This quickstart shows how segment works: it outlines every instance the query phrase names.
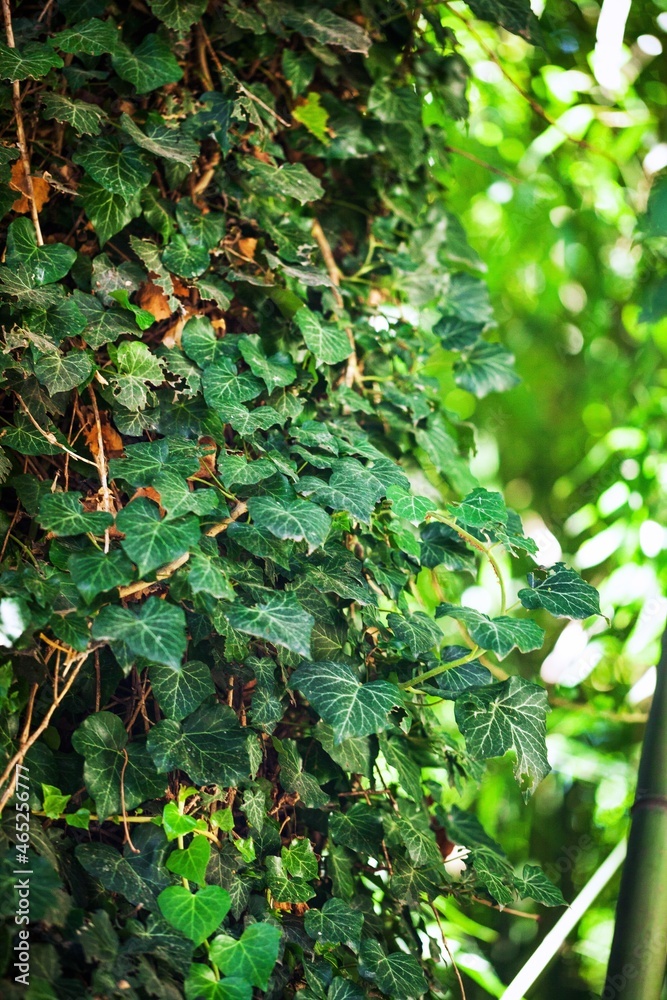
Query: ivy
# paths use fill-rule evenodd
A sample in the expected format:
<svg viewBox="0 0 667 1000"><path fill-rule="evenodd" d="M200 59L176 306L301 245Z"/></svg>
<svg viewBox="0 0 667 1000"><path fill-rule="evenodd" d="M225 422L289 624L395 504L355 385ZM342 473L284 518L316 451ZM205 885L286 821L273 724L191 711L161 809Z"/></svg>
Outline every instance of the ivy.
<svg viewBox="0 0 667 1000"><path fill-rule="evenodd" d="M481 398L518 382L511 355L500 341L477 258L447 206L448 162L441 134L421 119L425 98L440 92L443 57L466 69L457 39L411 5L323 3L149 0L124 10L93 0L16 18L17 46L0 44L0 77L17 87L30 141L20 149L8 87L1 161L4 249L0 280L4 422L0 435L4 541L0 579L0 717L5 765L0 810L11 801L16 762L30 763L35 859L54 873L43 889L55 918L40 922L40 995L249 999L260 994L322 1000L423 997L441 989L436 957L423 957L437 895L507 905L520 898L561 906L561 893L535 864L517 874L471 813L443 807L481 781L486 761L507 755L526 798L547 773L545 689L525 677L521 656L541 649L551 616L581 619L601 613L595 589L562 563L544 571L533 564L537 548L500 494L481 488L470 469L472 429L441 402L453 387ZM475 2L472 10L530 39L536 27L528 6ZM442 833L473 851L465 879L453 884L446 874ZM491 583L489 615L462 602L481 568ZM436 379L431 362L446 357L447 375ZM432 707L452 700L454 718Z"/></svg>

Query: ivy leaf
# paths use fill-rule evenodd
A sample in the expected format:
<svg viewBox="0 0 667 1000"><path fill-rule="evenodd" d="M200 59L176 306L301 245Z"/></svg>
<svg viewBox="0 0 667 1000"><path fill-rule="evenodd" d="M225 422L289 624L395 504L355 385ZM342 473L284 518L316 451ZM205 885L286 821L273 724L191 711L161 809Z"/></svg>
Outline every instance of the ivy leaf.
<svg viewBox="0 0 667 1000"><path fill-rule="evenodd" d="M136 145L153 155L191 167L193 160L199 153L199 144L181 133L179 129L168 126L157 116L150 116L143 131L129 115L122 113L120 120L120 126Z"/></svg>
<svg viewBox="0 0 667 1000"><path fill-rule="evenodd" d="M282 16L286 24L306 37L313 37L320 43L338 46L348 51L367 54L372 40L365 30L358 25L335 14L330 10L311 4L307 10L288 9Z"/></svg>
<svg viewBox="0 0 667 1000"><path fill-rule="evenodd" d="M161 384L165 377L159 359L152 355L146 344L135 340L122 342L117 348L110 347L109 352L116 364L116 372L109 372L114 396L120 405L130 410L139 410L146 407L148 400L148 384L155 386Z"/></svg>
<svg viewBox="0 0 667 1000"><path fill-rule="evenodd" d="M240 726L233 710L225 705L213 704L200 707L182 722L170 719L164 720L152 728L148 736L147 745L158 771L162 773L177 769L185 771L196 785L216 784L226 787L234 786L249 777L248 735Z"/></svg>
<svg viewBox="0 0 667 1000"><path fill-rule="evenodd" d="M136 611L116 605L105 606L98 614L93 624L92 633L94 638L103 641L124 643L134 655L144 657L154 663L161 664L177 672L181 671L181 663L187 644L184 613L181 608L151 596Z"/></svg>
<svg viewBox="0 0 667 1000"><path fill-rule="evenodd" d="M248 510L258 528L267 530L280 539L288 539L307 542L309 553L322 546L327 538L331 524L331 519L328 514L315 504L305 500L288 501L270 497L252 497L248 502Z"/></svg>
<svg viewBox="0 0 667 1000"><path fill-rule="evenodd" d="M272 392L275 388L289 385L296 379L297 373L288 354L276 354L269 358L265 354L261 339L257 334L243 336L239 342L239 349L242 356L254 375L264 381L268 392Z"/></svg>
<svg viewBox="0 0 667 1000"><path fill-rule="evenodd" d="M133 313L137 325L142 330L146 330L150 328L155 321L154 315L150 312L131 302L128 290L125 288L117 288L109 291L109 297L113 299L117 302L126 310ZM118 353L125 345L123 344L117 349L115 348L110 352L113 357L117 357ZM134 350L133 354L143 354L142 363L146 363L144 359L148 359L148 354Z"/></svg>
<svg viewBox="0 0 667 1000"><path fill-rule="evenodd" d="M88 605L101 593L105 593L117 587L128 585L134 579L134 567L121 550L113 550L106 554L98 550L73 553L67 561L72 580Z"/></svg>
<svg viewBox="0 0 667 1000"><path fill-rule="evenodd" d="M199 21L207 6L208 0L149 0L152 13L171 29L182 35L190 28L193 23Z"/></svg>
<svg viewBox="0 0 667 1000"><path fill-rule="evenodd" d="M139 193L149 183L153 170L152 162L141 149L132 143L123 146L115 137L103 136L89 141L81 145L73 155L74 162L83 168L94 181L106 190L128 201Z"/></svg>
<svg viewBox="0 0 667 1000"><path fill-rule="evenodd" d="M371 777L374 755L371 742L367 737L350 738L339 744L334 743L334 735L332 727L320 721L315 728L314 733L318 741L330 757L344 769L353 773L362 774L367 777Z"/></svg>
<svg viewBox="0 0 667 1000"><path fill-rule="evenodd" d="M237 404L256 398L262 390L262 383L252 375L246 373L239 375L234 364L225 357L205 367L202 379L202 383L204 395L207 404L215 409Z"/></svg>
<svg viewBox="0 0 667 1000"><path fill-rule="evenodd" d="M343 361L350 355L352 348L346 332L336 325L326 322L316 313L303 306L294 314L294 321L302 334L307 347L317 358L328 364L335 364Z"/></svg>
<svg viewBox="0 0 667 1000"><path fill-rule="evenodd" d="M310 640L315 618L302 608L292 593L276 593L267 597L264 603L251 607L244 607L238 603L224 612L231 626L237 630L265 640L275 645L284 647L303 656L310 656Z"/></svg>
<svg viewBox="0 0 667 1000"><path fill-rule="evenodd" d="M201 554L196 553L189 562L188 582L193 593L206 593L216 598L231 601L235 599L236 594L220 561Z"/></svg>
<svg viewBox="0 0 667 1000"><path fill-rule="evenodd" d="M435 501L423 496L416 496L404 490L399 486L393 485L387 489L387 498L392 501L392 511L396 515L416 523L421 523L427 514L437 509L438 505Z"/></svg>
<svg viewBox="0 0 667 1000"><path fill-rule="evenodd" d="M355 951L359 950L364 919L363 913L353 909L341 899L329 898L321 909L310 909L306 912L304 922L305 929L309 936L324 944L343 944Z"/></svg>
<svg viewBox="0 0 667 1000"><path fill-rule="evenodd" d="M288 739L279 740L274 737L273 742L278 754L281 772L281 783L286 791L295 793L307 808L320 808L328 803L328 795L321 789L313 775L303 770L296 742Z"/></svg>
<svg viewBox="0 0 667 1000"><path fill-rule="evenodd" d="M174 927L197 946L207 939L219 926L229 911L231 904L229 893L219 886L209 885L194 894L182 886L171 886L163 890L158 897L158 904L162 914L169 924Z"/></svg>
<svg viewBox="0 0 667 1000"><path fill-rule="evenodd" d="M404 844L411 859L417 867L429 866L438 866L442 859L434 834L430 827L427 819L422 812L411 815L402 814L396 817L396 828L400 842Z"/></svg>
<svg viewBox="0 0 667 1000"><path fill-rule="evenodd" d="M463 357L455 362L453 370L455 383L480 399L492 392L504 392L516 386L520 380L514 369L514 356L501 345L480 341Z"/></svg>
<svg viewBox="0 0 667 1000"><path fill-rule="evenodd" d="M285 869L281 858L274 856L268 856L265 862L267 883L273 897L278 903L305 903L316 895L309 882L303 879L290 877Z"/></svg>
<svg viewBox="0 0 667 1000"><path fill-rule="evenodd" d="M179 837L183 837L196 831L202 831L206 830L206 821L202 819L196 819L192 816L179 812L176 802L170 801L164 807L162 817L163 828L167 841L171 842Z"/></svg>
<svg viewBox="0 0 667 1000"><path fill-rule="evenodd" d="M184 74L168 44L155 34L149 34L132 50L123 44L112 56L112 64L118 76L134 85L138 94L143 94L168 84L178 82Z"/></svg>
<svg viewBox="0 0 667 1000"><path fill-rule="evenodd" d="M83 176L78 192L82 198L84 210L96 233L101 246L124 228L130 222L141 214L141 204L137 195L127 200L122 196L110 192L87 176Z"/></svg>
<svg viewBox="0 0 667 1000"><path fill-rule="evenodd" d="M524 798L529 798L537 785L550 770L545 747L546 716L549 709L547 695L543 688L518 676L512 676L508 680L465 692L455 702L456 721L465 738L468 751L476 758L485 760L491 757L500 757L510 750L514 751L516 758L514 774L524 791Z"/></svg>
<svg viewBox="0 0 667 1000"><path fill-rule="evenodd" d="M459 504L451 507L453 514L460 523L469 527L484 529L488 527L495 527L499 524L506 524L508 519L508 512L501 494L481 488L476 488L464 497Z"/></svg>
<svg viewBox="0 0 667 1000"><path fill-rule="evenodd" d="M189 246L196 247L202 247L207 250L213 250L219 245L225 235L226 222L224 213L217 211L202 212L200 207L193 202L191 198L183 197L176 206L176 217L179 228ZM203 317L195 317L196 321Z"/></svg>
<svg viewBox="0 0 667 1000"><path fill-rule="evenodd" d="M304 125L321 143L327 143L329 139L327 127L330 113L321 105L321 95L315 91L311 91L307 96L306 100L299 103L292 109L292 118Z"/></svg>
<svg viewBox="0 0 667 1000"><path fill-rule="evenodd" d="M146 498L139 497L118 513L117 526L126 536L121 543L123 550L137 566L140 573L144 575L177 559L197 546L200 536L199 522L193 514L176 520L161 518L158 507Z"/></svg>
<svg viewBox="0 0 667 1000"><path fill-rule="evenodd" d="M210 668L204 662L193 660L185 663L180 671L174 671L170 666L154 665L150 667L150 678L153 692L164 715L170 719L182 720L196 710L208 696L215 693L215 687L212 680Z"/></svg>
<svg viewBox="0 0 667 1000"><path fill-rule="evenodd" d="M437 677L436 683L441 694L445 699L453 700L471 688L484 686L493 682L493 676L489 670L481 665L478 660L472 660L457 667L451 668ZM470 650L461 646L449 646L442 652L442 659L443 663L456 660L469 654Z"/></svg>
<svg viewBox="0 0 667 1000"><path fill-rule="evenodd" d="M375 981L380 989L394 1000L418 1000L427 990L428 986L422 970L417 960L411 955L397 952L387 956L379 943L372 938L365 938L362 943L360 955L360 973L365 978Z"/></svg>
<svg viewBox="0 0 667 1000"><path fill-rule="evenodd" d="M334 977L327 993L327 1000L366 1000L366 995L364 991L350 980L339 977Z"/></svg>
<svg viewBox="0 0 667 1000"><path fill-rule="evenodd" d="M0 43L0 78L15 81L21 81L28 78L39 79L47 75L51 68L60 68L64 65L62 60L53 50L50 46L34 42L19 48L11 48L4 43Z"/></svg>
<svg viewBox="0 0 667 1000"><path fill-rule="evenodd" d="M584 619L592 615L600 614L599 594L595 588L586 582L573 570L568 568L562 563L557 563L547 571L544 579L537 579L533 573L529 575L530 589L526 588L519 591L518 596L523 606L531 611L542 607L556 617L565 617L573 619Z"/></svg>
<svg viewBox="0 0 667 1000"><path fill-rule="evenodd" d="M121 719L111 712L102 711L88 716L72 736L72 744L75 750L84 757L84 779L86 787L96 803L98 813L101 820L122 811L121 778L123 783L125 809L132 810L145 801L163 795L165 788L165 780L156 775L145 746L134 742L128 745L128 737Z"/></svg>
<svg viewBox="0 0 667 1000"><path fill-rule="evenodd" d="M78 135L99 135L102 126L108 119L106 113L96 105L82 100L73 100L57 93L47 92L41 95L42 109L42 116L47 119L52 119L71 125Z"/></svg>
<svg viewBox="0 0 667 1000"><path fill-rule="evenodd" d="M183 514L191 512L203 516L217 509L219 502L217 493L212 489L189 490L185 479L179 473L166 470L155 477L152 484L160 497L160 505L167 510L170 520Z"/></svg>
<svg viewBox="0 0 667 1000"><path fill-rule="evenodd" d="M182 235L176 234L172 238L168 246L162 254L162 260L165 267L171 272L185 279L191 279L197 277L207 270L210 263L209 251L204 247L190 245Z"/></svg>
<svg viewBox="0 0 667 1000"><path fill-rule="evenodd" d="M34 370L39 381L46 386L51 395L61 392L68 392L75 387L85 383L93 371L93 361L87 352L78 349L74 349L65 355L55 352L41 355L35 363Z"/></svg>
<svg viewBox="0 0 667 1000"><path fill-rule="evenodd" d="M387 717L390 710L402 704L401 692L393 683L379 680L364 684L359 682L351 667L346 664L327 661L320 661L299 667L291 676L290 685L302 693L325 722L333 727L335 744L340 744L347 738L364 736L384 730L388 726Z"/></svg>
<svg viewBox="0 0 667 1000"><path fill-rule="evenodd" d="M472 640L483 649L491 649L503 660L515 647L524 653L541 648L544 640L545 631L534 622L528 619L517 619L506 616L501 616L491 619L486 615L472 608L460 607L445 603L440 605L436 611L436 617L451 616L464 624Z"/></svg>
<svg viewBox="0 0 667 1000"><path fill-rule="evenodd" d="M245 162L244 167L248 169L260 188L277 196L287 198L293 198L303 205L318 200L323 197L324 191L320 182L302 163L289 163L278 167L254 158L251 163Z"/></svg>
<svg viewBox="0 0 667 1000"><path fill-rule="evenodd" d="M512 902L514 895L512 889L508 883L512 880L512 870L505 860L494 853L485 849L479 849L474 852L473 863L475 872L479 880L489 893L501 906L505 906Z"/></svg>
<svg viewBox="0 0 667 1000"><path fill-rule="evenodd" d="M121 40L120 32L113 21L91 17L59 32L51 39L51 43L55 48L67 53L78 54L83 53L89 55L98 56L116 51Z"/></svg>
<svg viewBox="0 0 667 1000"><path fill-rule="evenodd" d="M515 886L521 898L531 898L547 906L556 906L567 905L560 889L552 883L543 871L538 866L524 865L521 879L515 878Z"/></svg>
<svg viewBox="0 0 667 1000"><path fill-rule="evenodd" d="M443 637L442 631L432 618L422 612L416 612L408 616L390 613L387 618L388 625L399 641L408 645L413 656L416 657L441 644Z"/></svg>
<svg viewBox="0 0 667 1000"><path fill-rule="evenodd" d="M233 976L220 979L209 966L194 961L190 966L184 985L186 1000L252 1000L253 989L250 983L238 977Z"/></svg>
<svg viewBox="0 0 667 1000"><path fill-rule="evenodd" d="M70 492L68 493L49 493L41 499L39 508L38 521L44 529L62 537L68 537L88 533L100 535L114 522L111 514L104 512L86 512L80 501L81 494Z"/></svg>
<svg viewBox="0 0 667 1000"><path fill-rule="evenodd" d="M168 870L200 885L205 885L205 878L206 870L210 860L211 852L211 843L205 836L194 836L190 845L184 849L176 849L169 855L166 864Z"/></svg>
<svg viewBox="0 0 667 1000"><path fill-rule="evenodd" d="M234 975L247 981L259 989L267 991L269 978L277 960L281 932L280 928L267 922L258 922L247 926L238 940L224 934L216 937L211 943L210 953L211 959L226 975Z"/></svg>
<svg viewBox="0 0 667 1000"><path fill-rule="evenodd" d="M528 0L474 0L469 5L474 14L479 18L499 25L508 31L521 36L531 43L541 45L541 32L540 25L532 10Z"/></svg>
<svg viewBox="0 0 667 1000"><path fill-rule="evenodd" d="M282 847L281 856L285 869L294 877L309 880L317 878L318 874L318 862L309 840L305 839L296 840L290 847Z"/></svg>
<svg viewBox="0 0 667 1000"><path fill-rule="evenodd" d="M75 848L76 859L90 876L100 882L108 892L119 893L134 906L142 906L150 911L156 908L156 898L150 886L134 869L127 859L113 846L101 843L82 843Z"/></svg>
<svg viewBox="0 0 667 1000"><path fill-rule="evenodd" d="M315 477L303 475L298 484L299 492L312 496L314 500L335 510L347 511L363 523L369 523L377 502L386 495L387 488L371 471L354 459L345 459L331 462L334 471L327 483Z"/></svg>
<svg viewBox="0 0 667 1000"><path fill-rule="evenodd" d="M76 259L76 251L65 244L59 243L37 246L35 231L31 221L25 218L19 218L9 225L7 235L6 264L12 269L22 265L30 281L37 286L47 285L57 281L66 276Z"/></svg>

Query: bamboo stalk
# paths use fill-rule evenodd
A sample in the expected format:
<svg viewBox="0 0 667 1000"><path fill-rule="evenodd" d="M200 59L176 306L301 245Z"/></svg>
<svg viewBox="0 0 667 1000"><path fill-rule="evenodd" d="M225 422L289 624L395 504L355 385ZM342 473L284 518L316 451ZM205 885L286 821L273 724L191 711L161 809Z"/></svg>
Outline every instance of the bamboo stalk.
<svg viewBox="0 0 667 1000"><path fill-rule="evenodd" d="M593 875L563 915L549 932L533 954L504 992L502 1000L524 1000L525 995L539 978L564 944L569 935L617 871L626 855L627 844L624 838L616 846Z"/></svg>
<svg viewBox="0 0 667 1000"><path fill-rule="evenodd" d="M649 715L640 764L626 863L623 872L617 906L615 929L603 998L607 1000L659 1000L662 993L667 957L667 631L663 636L662 654L657 669L657 684Z"/></svg>

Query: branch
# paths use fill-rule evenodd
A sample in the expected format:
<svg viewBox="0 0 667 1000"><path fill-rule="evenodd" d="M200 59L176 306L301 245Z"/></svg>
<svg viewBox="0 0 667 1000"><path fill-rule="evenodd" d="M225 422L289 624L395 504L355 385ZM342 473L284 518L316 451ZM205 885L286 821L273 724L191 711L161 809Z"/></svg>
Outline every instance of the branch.
<svg viewBox="0 0 667 1000"><path fill-rule="evenodd" d="M333 292L337 306L342 309L344 304L342 296L339 289L341 277L341 273L337 265L329 243L319 221L314 218L311 229L312 234L318 245L328 273L334 287ZM347 327L346 332L351 346L351 353L348 357L344 379L345 385L349 388L358 380L359 376L358 362L354 337L351 327Z"/></svg>
<svg viewBox="0 0 667 1000"><path fill-rule="evenodd" d="M74 661L75 665L62 689L58 692L58 682L57 667L54 677L54 695L52 703L36 730L28 737L24 729L25 740L23 740L19 749L9 761L0 779L0 788L12 776L9 784L0 801L0 816L14 791L15 778L17 765L21 764L29 750L48 727L53 715L66 696L73 685L83 665L90 654L90 650L86 650Z"/></svg>
<svg viewBox="0 0 667 1000"><path fill-rule="evenodd" d="M98 452L95 457L100 480L103 498L103 507L106 512L112 513L111 497L108 481L107 467L100 416L95 393L91 384L89 391L97 430ZM104 549L105 554L109 552L110 543L109 528L105 528Z"/></svg>
<svg viewBox="0 0 667 1000"><path fill-rule="evenodd" d="M52 432L45 431L31 413L25 402L17 392L16 397L21 407L36 429L50 444L59 448L75 460L89 465L97 469L98 467L97 463L79 455L59 441Z"/></svg>
<svg viewBox="0 0 667 1000"><path fill-rule="evenodd" d="M618 166L617 161L607 152L592 145L584 139L579 139L567 133L551 115L528 93L520 85L506 69L494 51L488 46L472 25L471 21L453 7L448 0L444 0L444 5L449 11L453 15L465 25L470 34L491 61L497 65L504 77L529 105L534 112L551 126L558 130L566 140L573 143L583 149L601 156Z"/></svg>
<svg viewBox="0 0 667 1000"><path fill-rule="evenodd" d="M18 80L12 82L12 101L17 131L17 142L24 171L26 191L30 204L31 217L34 226L37 245L41 247L44 243L33 189L29 150L26 139L21 106L20 84ZM12 24L10 0L2 0L2 8L7 44L9 48L16 48Z"/></svg>

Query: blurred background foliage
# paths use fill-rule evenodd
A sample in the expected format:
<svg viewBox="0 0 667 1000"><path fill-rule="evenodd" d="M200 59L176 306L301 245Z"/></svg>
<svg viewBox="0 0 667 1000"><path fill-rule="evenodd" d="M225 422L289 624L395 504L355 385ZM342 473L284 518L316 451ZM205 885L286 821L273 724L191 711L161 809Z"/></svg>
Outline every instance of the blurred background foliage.
<svg viewBox="0 0 667 1000"><path fill-rule="evenodd" d="M642 735L666 613L667 533L665 526L667 379L667 283L660 271L666 241L659 236L667 183L660 186L667 159L665 112L667 105L667 1L633 2L625 23L625 4L549 0L544 11L540 0L531 6L548 30L544 49L475 19L461 3L429 7L424 15L449 29L472 73L465 89L471 112L468 122L454 123L441 94L427 94L423 108L424 122L444 131L450 161L441 178L449 187L449 206L463 219L471 244L485 263L501 340L514 352L523 383L512 391L477 400L453 383L451 353L435 355L428 372L439 379L447 407L481 427L474 470L484 486L502 489L509 503L520 511L546 565L563 558L600 588L605 620L552 626L547 659L523 660L549 686L552 705L548 741L552 771L526 809L509 777L511 762L502 760L489 770L473 802L482 823L516 861L533 853L571 901L626 832ZM559 915L550 913L537 921L479 911L479 926L447 903L445 928L471 997L499 996ZM529 995L545 1000L600 996L612 933L618 876L592 907L558 959ZM464 593L464 602L492 612L493 581L479 580Z"/></svg>

